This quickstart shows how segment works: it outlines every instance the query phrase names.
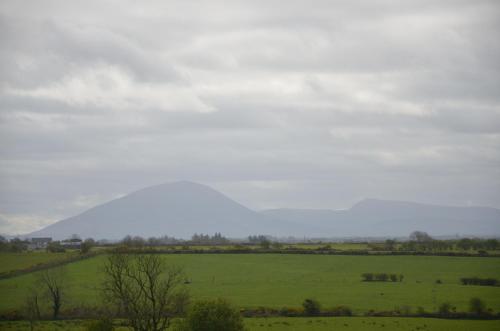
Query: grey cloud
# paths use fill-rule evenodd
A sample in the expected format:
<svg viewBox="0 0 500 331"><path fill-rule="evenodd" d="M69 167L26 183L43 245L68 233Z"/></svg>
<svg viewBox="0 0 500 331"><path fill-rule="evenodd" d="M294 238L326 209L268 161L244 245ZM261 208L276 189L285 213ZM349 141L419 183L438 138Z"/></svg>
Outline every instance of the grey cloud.
<svg viewBox="0 0 500 331"><path fill-rule="evenodd" d="M244 1L198 3L169 1L145 4L98 1L81 4L54 1L34 2L3 1L0 7L0 110L0 214L11 224L20 223L19 229L70 216L87 208L83 202L96 203L147 186L181 178L209 184L253 208L295 207L314 208L345 208L365 197L408 200L455 205L475 204L500 207L499 65L500 49L495 37L500 32L500 7L496 1L407 1L379 1L346 3L289 1L286 6L277 1L248 2Z"/></svg>
<svg viewBox="0 0 500 331"><path fill-rule="evenodd" d="M182 79L179 74L170 64L167 58L155 50L141 48L137 43L118 32L114 32L100 26L81 26L55 22L51 20L30 20L22 19L16 20L2 15L0 19L2 30L1 38L4 43L5 48L1 56L3 65L4 83L14 84L25 87L31 87L50 82L61 78L79 67L107 64L120 66L123 70L128 71L138 80L149 82L175 82L180 83Z"/></svg>

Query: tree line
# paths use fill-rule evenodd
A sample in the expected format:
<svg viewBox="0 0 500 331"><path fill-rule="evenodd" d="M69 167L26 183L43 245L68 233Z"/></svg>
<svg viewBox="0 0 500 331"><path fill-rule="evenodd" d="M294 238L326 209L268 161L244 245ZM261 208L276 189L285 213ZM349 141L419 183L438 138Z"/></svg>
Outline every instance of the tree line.
<svg viewBox="0 0 500 331"><path fill-rule="evenodd" d="M469 278L465 277L460 279L461 284L464 285L468 285L489 286L499 286L500 284L500 283L497 279L491 278L467 277Z"/></svg>
<svg viewBox="0 0 500 331"><path fill-rule="evenodd" d="M373 281L386 282L390 281L391 282L402 282L404 278L404 275L400 274L376 273L364 273L360 276L362 277L362 281L369 282Z"/></svg>

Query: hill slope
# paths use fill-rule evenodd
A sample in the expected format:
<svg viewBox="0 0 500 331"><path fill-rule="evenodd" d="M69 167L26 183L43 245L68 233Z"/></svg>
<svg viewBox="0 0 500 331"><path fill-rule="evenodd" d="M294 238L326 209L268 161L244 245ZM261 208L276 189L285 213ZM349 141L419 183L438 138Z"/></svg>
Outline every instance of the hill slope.
<svg viewBox="0 0 500 331"><path fill-rule="evenodd" d="M126 234L139 235L144 237L165 235L188 238L195 232L209 234L220 232L226 235L244 237L254 233L253 229L268 229L267 233L272 233L280 228L287 228L284 221L273 222L267 217L243 206L205 185L182 181L155 186L140 190L123 197L95 207L81 214L58 222L38 231L31 233L29 237L48 236L55 238L66 238L74 234L84 237L115 239L123 238Z"/></svg>

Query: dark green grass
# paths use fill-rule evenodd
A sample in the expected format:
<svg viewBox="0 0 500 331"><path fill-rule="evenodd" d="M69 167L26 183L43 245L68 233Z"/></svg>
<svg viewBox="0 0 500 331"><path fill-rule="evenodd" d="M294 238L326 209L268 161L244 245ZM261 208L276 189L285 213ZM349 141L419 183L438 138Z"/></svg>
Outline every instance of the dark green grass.
<svg viewBox="0 0 500 331"><path fill-rule="evenodd" d="M342 318L251 318L245 319L245 323L249 331L329 331L333 330L370 331L374 330L395 331L411 331L415 330L430 331L464 331L479 330L484 331L500 329L500 321L451 320L444 320L423 318ZM84 331L87 321L64 321L50 322L46 321L37 323L36 330L41 331ZM29 330L29 326L28 322L22 321L14 322L0 322L0 330L11 331L16 331ZM116 331L124 331L129 329L122 327L117 327Z"/></svg>
<svg viewBox="0 0 500 331"><path fill-rule="evenodd" d="M397 306L410 306L415 310L420 306L429 311L436 311L439 304L446 301L456 306L459 311L466 311L470 297L478 297L484 300L489 308L500 311L500 287L464 286L459 284L459 277L474 276L500 278L500 258L479 258L420 256L321 256L317 255L239 254L204 255L181 254L179 255L161 255L167 262L183 266L191 284L187 285L194 299L224 297L240 307L299 307L305 298L317 298L325 308L340 305L349 305L356 313L362 313L372 309L379 311L393 309ZM80 304L94 305L99 303L99 287L102 280L102 265L107 257L99 256L94 258L67 265L67 292L66 307ZM33 284L34 275L30 274L0 281L0 311L19 308L22 304L27 288ZM360 274L364 272L373 272L402 273L405 277L402 283L361 282ZM436 284L437 279L441 280L443 284Z"/></svg>
<svg viewBox="0 0 500 331"><path fill-rule="evenodd" d="M264 318L246 319L246 325L250 331L322 331L343 330L370 331L374 330L395 331L411 331L415 330L428 331L445 331L498 330L500 327L500 321L482 321L460 320L444 320L423 318L342 318Z"/></svg>

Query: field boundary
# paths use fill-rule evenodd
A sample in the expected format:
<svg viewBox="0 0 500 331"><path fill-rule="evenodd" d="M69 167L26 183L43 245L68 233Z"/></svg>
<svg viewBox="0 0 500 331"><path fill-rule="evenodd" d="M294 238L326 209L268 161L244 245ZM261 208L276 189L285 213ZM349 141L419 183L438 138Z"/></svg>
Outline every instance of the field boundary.
<svg viewBox="0 0 500 331"><path fill-rule="evenodd" d="M457 252L425 252L403 251L382 251L354 250L323 250L301 249L229 249L168 249L142 248L124 248L122 247L115 250L121 253L144 254L288 254L311 255L344 255L383 256L430 256L453 257L487 257L496 258L500 257L499 253L491 254L477 254Z"/></svg>
<svg viewBox="0 0 500 331"><path fill-rule="evenodd" d="M428 318L446 320L500 320L500 313L496 313L490 312L482 314L478 314L465 312L457 312L444 314L436 312L412 313L404 313L397 311L370 311L358 313L350 313L333 310L324 310L313 315L306 314L299 308L283 308L279 309L263 307L257 308L240 308L239 311L241 316L245 318L342 318L413 318L424 319ZM61 311L60 316L58 320L90 320L97 319L109 313L109 311L99 306L78 306ZM26 317L20 309L12 309L11 310L0 312L0 322L26 320ZM127 317L119 313L114 313L110 316L114 319L121 319ZM52 321L50 315L44 315L39 319L42 321ZM182 315L175 315L174 316L179 317Z"/></svg>

